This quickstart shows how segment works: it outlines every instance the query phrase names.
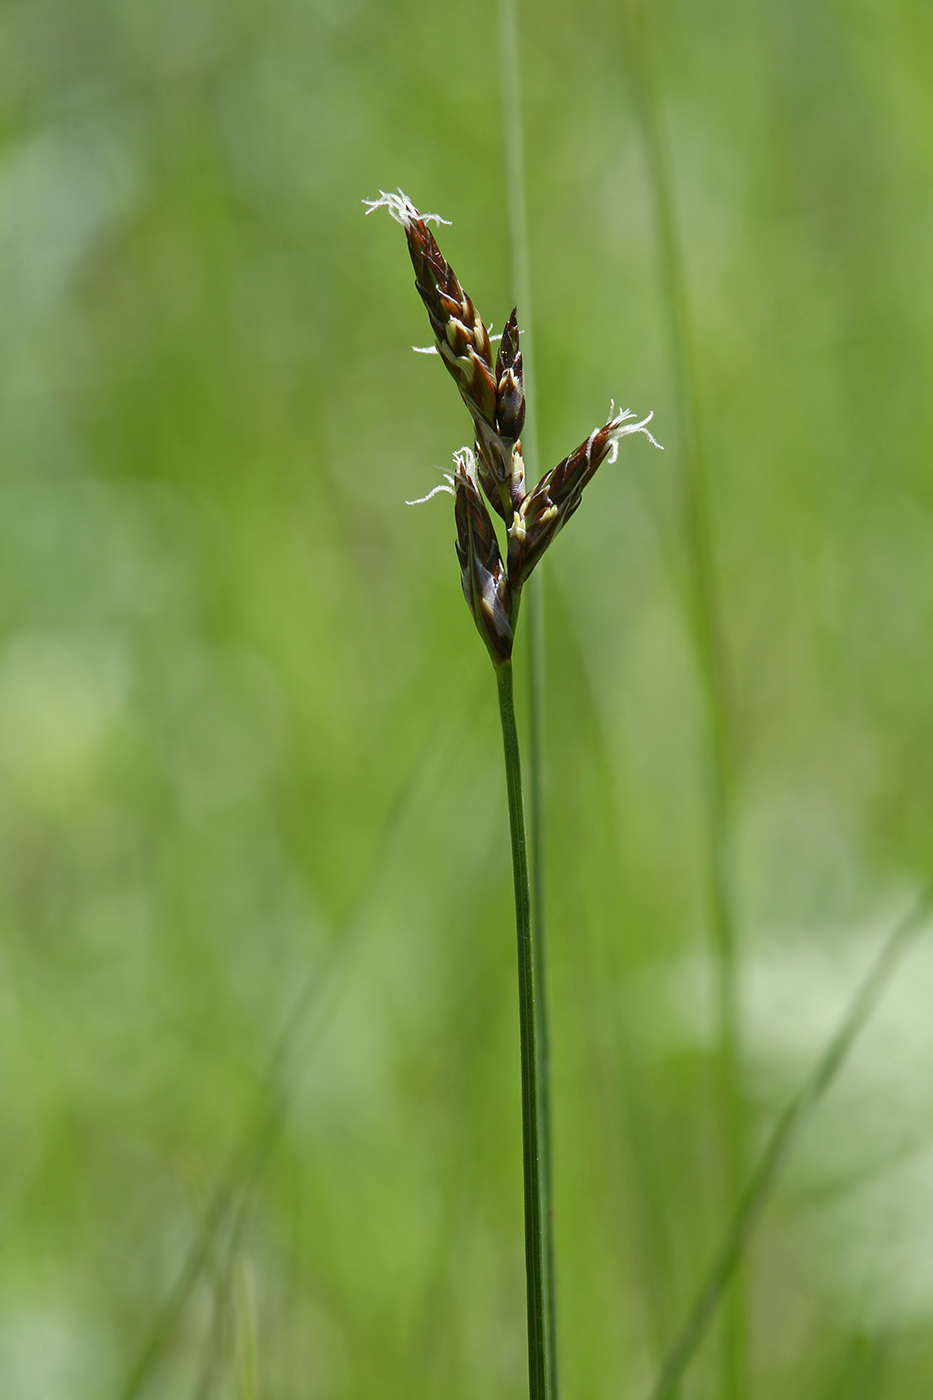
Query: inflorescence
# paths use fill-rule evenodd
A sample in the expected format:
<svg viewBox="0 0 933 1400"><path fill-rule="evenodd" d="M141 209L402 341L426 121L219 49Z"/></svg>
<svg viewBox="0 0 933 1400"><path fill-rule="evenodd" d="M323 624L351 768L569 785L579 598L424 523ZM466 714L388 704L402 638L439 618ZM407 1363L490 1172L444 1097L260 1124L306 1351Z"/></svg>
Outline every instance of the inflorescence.
<svg viewBox="0 0 933 1400"><path fill-rule="evenodd" d="M615 461L622 436L640 432L659 447L647 428L653 414L635 423L631 409L616 413L611 406L609 419L526 493L520 436L525 418L525 392L516 308L512 310L500 339L494 365L489 333L426 224L447 222L435 214L421 215L404 193L380 193L380 199L365 202L368 213L383 206L405 230L419 293L428 313L440 356L457 385L474 424L474 449L463 448L454 455L455 470L427 498L444 489L454 494L458 555L463 593L495 666L510 658L523 585L560 529L579 506L583 490L604 460ZM507 550L504 562L487 504L506 522Z"/></svg>

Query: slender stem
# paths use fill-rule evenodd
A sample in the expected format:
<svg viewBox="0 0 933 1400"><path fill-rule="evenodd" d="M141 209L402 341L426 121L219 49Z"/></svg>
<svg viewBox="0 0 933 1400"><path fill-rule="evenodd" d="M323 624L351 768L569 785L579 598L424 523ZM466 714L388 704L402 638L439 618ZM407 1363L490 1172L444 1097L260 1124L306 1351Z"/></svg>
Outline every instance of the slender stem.
<svg viewBox="0 0 933 1400"><path fill-rule="evenodd" d="M538 1104L543 1194L547 1212L545 1239L546 1346L552 1400L559 1400L559 1376L557 1354L556 1290L553 1234L554 1199L552 1110L551 1105L551 1049L547 989L547 943L545 927L544 792L544 575L532 581L526 608L526 635L529 639L528 655L529 701L528 711L530 768L529 781L532 934L534 958L533 966L538 1064Z"/></svg>
<svg viewBox="0 0 933 1400"><path fill-rule="evenodd" d="M732 737L726 683L726 667L707 498L707 473L701 435L695 368L681 249L673 198L669 157L656 95L649 17L644 0L633 0L628 9L633 82L655 214L680 428L686 536L692 587L692 630L704 701L707 748L708 893L715 974L718 1055L717 1093L726 1209L733 1210L744 1182L744 1128L740 1076L741 1060L737 947L729 847ZM747 1299L743 1279L734 1277L725 1315L721 1400L749 1400Z"/></svg>
<svg viewBox="0 0 933 1400"><path fill-rule="evenodd" d="M534 951L536 1026L540 1071L538 1108L541 1145L541 1168L549 1211L553 1202L552 1130L549 1019L547 1009L545 906L545 769L544 732L545 666L544 585L546 564L542 563L535 578L526 587L526 626L528 666L529 812L532 932ZM522 439L526 471L532 481L540 476L536 410L534 346L520 74L520 54L516 0L499 0L500 38L508 224L513 295L519 309L526 398L526 415ZM546 1341L553 1400L559 1397L553 1233L549 1227L546 1237L545 1284L547 1320Z"/></svg>
<svg viewBox="0 0 933 1400"><path fill-rule="evenodd" d="M546 1273L549 1250L550 1221L542 1163L539 1088L540 1067L536 1012L534 952L518 739L515 719L512 664L508 659L495 667L503 736L514 880L518 965L525 1232L526 1286L530 1400L553 1400L547 1341Z"/></svg>

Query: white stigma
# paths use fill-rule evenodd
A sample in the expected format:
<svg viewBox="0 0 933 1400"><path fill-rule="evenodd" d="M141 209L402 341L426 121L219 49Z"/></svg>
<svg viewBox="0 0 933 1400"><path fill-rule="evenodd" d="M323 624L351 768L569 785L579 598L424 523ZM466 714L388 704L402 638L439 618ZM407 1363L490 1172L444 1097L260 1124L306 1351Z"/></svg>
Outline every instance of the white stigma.
<svg viewBox="0 0 933 1400"><path fill-rule="evenodd" d="M410 501L406 500L405 505L416 505L425 503L440 493L455 494L452 474L446 471L441 471L444 478L444 482L436 486L424 496ZM443 470L439 468L434 468L437 470Z"/></svg>
<svg viewBox="0 0 933 1400"><path fill-rule="evenodd" d="M450 226L448 221L433 213L421 214L400 188L396 194L379 190L380 198L376 200L362 199L368 214L381 207L385 207L393 218L407 230L415 222L420 221L424 223L433 222Z"/></svg>
<svg viewBox="0 0 933 1400"><path fill-rule="evenodd" d="M476 482L476 460L475 455L471 448L464 446L452 455L458 473L463 473L475 486Z"/></svg>
<svg viewBox="0 0 933 1400"><path fill-rule="evenodd" d="M633 410L627 409L615 415L613 400L611 402L609 419L604 427L608 430L610 440L607 459L610 464L614 463L618 455L618 443L622 437L635 433L642 433L658 450L663 450L663 446L657 442L646 426L653 419L653 411L637 423L628 422L635 416Z"/></svg>

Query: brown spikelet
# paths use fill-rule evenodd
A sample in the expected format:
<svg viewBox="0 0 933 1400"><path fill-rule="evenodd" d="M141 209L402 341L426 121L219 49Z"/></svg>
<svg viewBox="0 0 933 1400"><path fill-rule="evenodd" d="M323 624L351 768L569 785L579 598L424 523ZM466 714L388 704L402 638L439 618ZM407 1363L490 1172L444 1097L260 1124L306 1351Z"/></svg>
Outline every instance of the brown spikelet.
<svg viewBox="0 0 933 1400"><path fill-rule="evenodd" d="M457 469L453 478L458 559L460 563L462 589L478 630L488 649L495 666L509 658L512 650L514 621L517 610L517 598L510 589L492 521L475 479L475 461L472 454L465 450L457 456Z"/></svg>
<svg viewBox="0 0 933 1400"><path fill-rule="evenodd" d="M524 382L517 321L517 308L513 307L503 332L496 363L495 375L497 387L496 426L502 437L513 441L519 439L524 424L525 412Z"/></svg>
<svg viewBox="0 0 933 1400"><path fill-rule="evenodd" d="M489 336L484 324L453 270L444 258L432 233L422 218L417 215L408 219L405 228L409 251L416 278L416 287L428 313L438 349L447 368L455 380L474 421L495 428L496 387Z"/></svg>
<svg viewBox="0 0 933 1400"><path fill-rule="evenodd" d="M619 439L629 433L641 432L657 445L645 427L651 416L639 423L628 422L634 416L627 410L611 416L603 426L595 430L579 447L543 476L532 492L525 497L514 513L509 529L508 570L510 581L514 587L521 588L556 535L578 507L585 487L605 460L615 461Z"/></svg>
<svg viewBox="0 0 933 1400"><path fill-rule="evenodd" d="M458 387L474 423L479 481L492 507L506 520L510 520L518 492L513 481L513 447L524 419L524 395L515 311L509 321L503 345L495 366L488 332L473 303L441 251L426 221L437 216L422 216L405 196L382 193L379 201L367 201L371 209L384 205L404 228L418 291L427 311L439 354Z"/></svg>

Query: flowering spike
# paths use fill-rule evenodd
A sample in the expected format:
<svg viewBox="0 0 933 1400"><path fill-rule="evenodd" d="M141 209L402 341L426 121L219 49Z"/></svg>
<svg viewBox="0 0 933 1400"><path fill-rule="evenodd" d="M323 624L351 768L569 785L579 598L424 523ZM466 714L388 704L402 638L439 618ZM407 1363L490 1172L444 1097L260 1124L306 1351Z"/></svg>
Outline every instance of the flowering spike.
<svg viewBox="0 0 933 1400"><path fill-rule="evenodd" d="M661 448L646 427L653 414L638 422L629 422L636 415L627 409L615 415L613 404L607 423L592 432L583 444L544 476L532 492L524 498L514 513L509 529L508 568L510 581L517 589L522 586L553 539L580 504L583 490L603 462L616 460L620 438L633 433L643 433L655 447Z"/></svg>
<svg viewBox="0 0 933 1400"><path fill-rule="evenodd" d="M494 365L490 335L426 224L446 222L437 215L421 215L401 189L395 194L380 193L380 199L365 202L368 212L383 206L405 230L418 291L426 308L435 338L435 349L456 383L473 420L475 452L465 447L455 457L456 471L422 500L448 489L454 493L458 553L463 591L477 627L497 668L510 656L522 588L554 537L580 505L583 491L603 461L615 462L622 437L639 432L659 447L647 427L652 413L637 422L631 409L617 413L612 403L607 421L526 493L520 436L525 420L525 387L516 307L512 309L501 336ZM508 545L505 564L483 495L507 524Z"/></svg>
<svg viewBox="0 0 933 1400"><path fill-rule="evenodd" d="M443 223L439 216L422 216L404 193L392 194L381 192L378 200L364 201L368 212L383 206L405 230L417 288L429 316L438 351L449 373L455 380L475 426L477 450L485 468L479 478L493 508L507 521L513 510L511 482L512 448L517 432L501 431L498 422L501 372L493 362L490 334L427 226L428 217ZM520 356L516 367L511 351L504 361L510 374L501 392L511 427L517 414L516 390L521 374ZM510 323L517 353L517 324L513 313ZM521 393L523 418L523 387Z"/></svg>

